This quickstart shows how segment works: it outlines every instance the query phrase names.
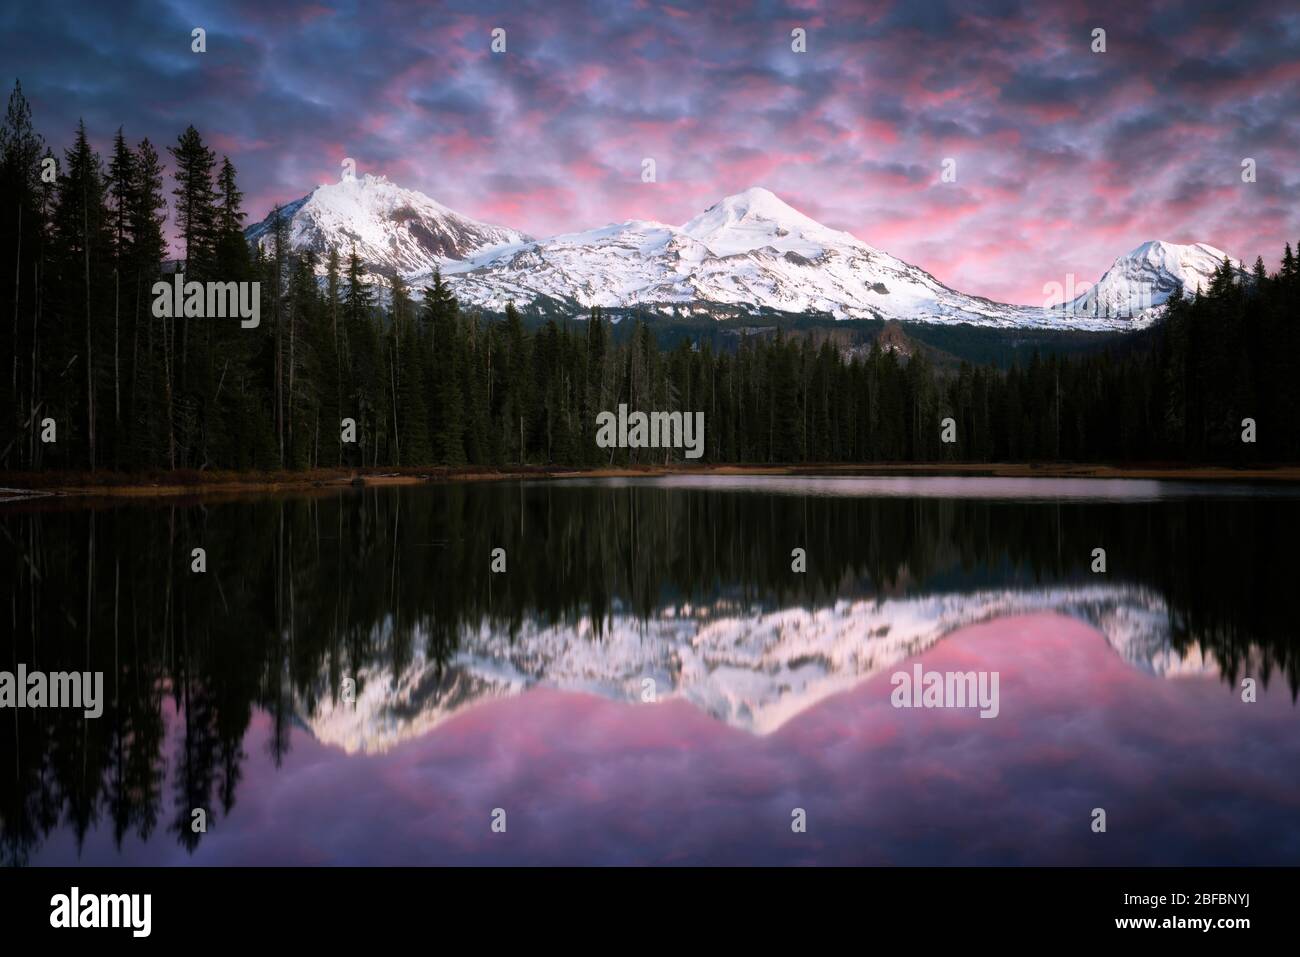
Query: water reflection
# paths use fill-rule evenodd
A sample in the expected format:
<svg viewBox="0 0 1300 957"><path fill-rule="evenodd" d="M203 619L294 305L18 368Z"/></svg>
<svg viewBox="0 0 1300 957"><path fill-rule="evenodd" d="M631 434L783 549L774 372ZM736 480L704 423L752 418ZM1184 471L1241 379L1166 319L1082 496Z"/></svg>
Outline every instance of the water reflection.
<svg viewBox="0 0 1300 957"><path fill-rule="evenodd" d="M713 748L734 747L755 763L735 773L762 791L783 786L772 761L819 762L852 740L861 775L887 758L886 728L912 739L916 761L943 765L945 714L905 718L881 705L882 673L919 654L931 663L964 646L954 631L1015 621L1053 621L1052 638L996 635L996 666L1040 690L995 720L981 751L994 768L1029 761L1025 747L994 743L1041 726L1054 701L1075 697L1086 721L1132 722L1140 707L1109 696L1116 686L1158 695L1145 731L1163 763L1188 759L1182 743L1155 740L1222 711L1222 747L1238 747L1245 734L1260 758L1293 769L1297 651L1290 591L1300 500L1284 487L1257 496L1200 494L1204 486L1107 489L1105 501L1085 501L1076 480L1050 488L904 480L776 480L451 485L341 492L206 505L70 507L46 500L0 510L2 600L16 626L0 651L6 668L104 670L110 699L97 722L70 711L14 711L0 728L0 834L7 863L77 859L165 860L173 853L268 861L301 859L309 818L327 814L308 793L290 816L293 841L253 841L255 817L235 810L294 787L298 751L340 788L359 787L376 802L367 847L339 860L407 860L402 827L377 805L417 800L394 790L397 767L426 760L459 779L424 789L429 803L498 788L541 815L567 820L577 807L544 807L555 786L522 787L558 756L531 739L537 721L574 722L572 763L662 749L688 752L698 788ZM630 858L703 860L849 859L818 844L738 854L719 818L696 841L627 843ZM841 807L839 827L865 833L894 860L955 859L955 843L907 855L888 834ZM426 835L424 862L499 852ZM1236 689L1242 675L1262 683L1257 711L1242 713ZM217 823L207 836L189 829L191 807L209 807ZM824 785L853 792L879 787L845 770ZM825 720L853 702L862 711L840 737ZM658 789L641 780L645 815L671 817L674 800L648 807ZM1200 769L1212 790L1230 770L1223 756ZM1104 754L1085 748L1081 773L1107 774ZM737 835L767 819L733 809ZM190 573L191 548L207 549L208 573ZM808 550L807 574L790 572L793 547ZM489 553L506 548L508 572L492 574ZM641 709L647 678L666 703ZM1256 782L1256 798L1275 802L1274 779ZM1089 570L1096 547L1108 552L1104 577ZM517 844L514 859L557 859ZM1183 853L1169 830L1161 860ZM506 746L515 777L506 781L498 764ZM891 799L905 806L909 788L895 780ZM1021 860L1026 849L1000 848L992 857ZM346 678L356 680L356 704L343 700ZM951 779L975 785L950 764ZM466 795L463 814L481 812Z"/></svg>

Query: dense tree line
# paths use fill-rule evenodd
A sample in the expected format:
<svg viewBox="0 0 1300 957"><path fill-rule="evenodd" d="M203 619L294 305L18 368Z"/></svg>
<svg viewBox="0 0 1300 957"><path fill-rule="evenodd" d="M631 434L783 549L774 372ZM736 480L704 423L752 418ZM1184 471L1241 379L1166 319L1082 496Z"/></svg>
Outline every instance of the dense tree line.
<svg viewBox="0 0 1300 957"><path fill-rule="evenodd" d="M990 366L937 367L919 347L907 355L879 344L847 355L829 338L785 334L745 336L735 350L683 338L665 351L645 324L616 340L602 313L528 327L512 305L501 320L464 310L437 272L419 297L400 278L368 275L353 250L292 251L287 218L276 212L268 241L249 247L235 168L189 127L171 147L170 202L162 155L147 139L132 147L119 129L107 163L90 146L83 126L59 163L32 125L29 105L16 86L0 134L0 299L10 314L0 327L7 409L0 417L0 469L56 468L171 469L535 464L590 465L676 461L683 450L599 448L595 415L625 402L631 410L705 412L705 463L1063 460L1300 461L1299 267L1288 243L1279 273L1240 276L1225 263L1208 289L1175 301L1154 333L1099 355L1039 357L1005 371ZM260 282L261 324L248 330L232 319L154 317L152 285L173 268L189 281ZM164 224L171 208L180 262L169 263ZM1245 418L1256 420L1257 442L1241 441ZM58 441L41 441L44 420L53 419ZM953 419L955 442L942 442L943 421Z"/></svg>

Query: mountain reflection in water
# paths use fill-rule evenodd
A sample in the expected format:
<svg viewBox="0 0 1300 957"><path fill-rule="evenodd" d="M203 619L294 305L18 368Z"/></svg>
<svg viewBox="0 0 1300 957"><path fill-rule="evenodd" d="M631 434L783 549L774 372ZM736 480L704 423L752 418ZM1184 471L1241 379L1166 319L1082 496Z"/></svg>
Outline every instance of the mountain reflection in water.
<svg viewBox="0 0 1300 957"><path fill-rule="evenodd" d="M1292 487L992 479L797 479L784 477L442 484L189 504L80 506L48 500L0 506L0 571L15 631L0 647L4 669L104 670L108 702L99 721L71 711L15 711L0 722L1 845L6 862L795 862L1294 863L1298 665L1292 594L1300 498ZM927 669L1000 670L1002 713L990 722L967 712L896 711L889 704L889 674L919 656ZM1127 835L1108 844L1086 827L1092 806L1109 806ZM494 806L511 808L509 839L492 844L485 822ZM1209 836L1194 820L1231 809L1227 828ZM809 810L809 834L789 833L792 807ZM1243 704L1238 684L1248 676L1259 683L1259 702ZM189 830L194 807L209 809L209 833ZM190 550L207 549L208 573L190 573ZM807 573L790 571L794 547L807 549ZM501 547L509 570L492 574L488 555ZM1093 549L1106 549L1107 573L1090 571ZM1178 814L1169 811L1173 786L1185 787Z"/></svg>

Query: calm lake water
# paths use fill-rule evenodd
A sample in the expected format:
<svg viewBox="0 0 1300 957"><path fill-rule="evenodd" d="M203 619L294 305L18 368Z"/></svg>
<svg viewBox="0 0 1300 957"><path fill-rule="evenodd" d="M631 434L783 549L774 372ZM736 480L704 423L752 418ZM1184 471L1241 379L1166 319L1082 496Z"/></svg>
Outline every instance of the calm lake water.
<svg viewBox="0 0 1300 957"><path fill-rule="evenodd" d="M72 503L48 499L0 506L0 670L103 671L106 702L97 720L72 709L0 709L0 854L6 864L468 864L479 863L1300 864L1300 635L1296 614L1300 487L1079 479L687 478L440 484L187 503ZM978 708L895 708L895 673L997 675L997 717L981 718ZM195 547L206 549L206 573L191 571ZM792 571L792 549L806 551L806 572ZM207 832L192 830L195 808L205 809ZM1095 808L1105 810L1106 832L1094 833ZM493 571L493 549L504 549L505 571Z"/></svg>

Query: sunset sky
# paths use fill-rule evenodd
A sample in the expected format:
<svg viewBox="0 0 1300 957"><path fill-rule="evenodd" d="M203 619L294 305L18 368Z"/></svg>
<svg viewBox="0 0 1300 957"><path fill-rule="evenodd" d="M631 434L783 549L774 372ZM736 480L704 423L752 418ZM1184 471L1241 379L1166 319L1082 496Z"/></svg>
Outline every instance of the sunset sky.
<svg viewBox="0 0 1300 957"><path fill-rule="evenodd" d="M61 151L81 117L102 153L120 124L132 143L147 135L162 149L190 122L240 170L250 221L340 175L343 158L471 216L543 236L635 217L679 224L725 195L760 184L814 218L916 264L962 291L1010 302L1042 303L1044 283L1096 279L1115 257L1150 239L1210 243L1251 262L1258 253L1274 268L1284 241L1300 242L1300 6L1291 0L1248 3L1020 2L707 3L591 2L389 4L122 2L6 3L0 9L0 59L5 87L20 78L41 132ZM191 53L190 31L207 30L207 53ZM1090 51L1093 28L1106 29L1107 53ZM791 51L791 30L807 30L807 53ZM644 158L656 160L658 182L640 181ZM957 161L957 182L940 182L945 157ZM506 30L506 53L491 53L491 31ZM1242 183L1241 162L1256 160L1257 183Z"/></svg>

